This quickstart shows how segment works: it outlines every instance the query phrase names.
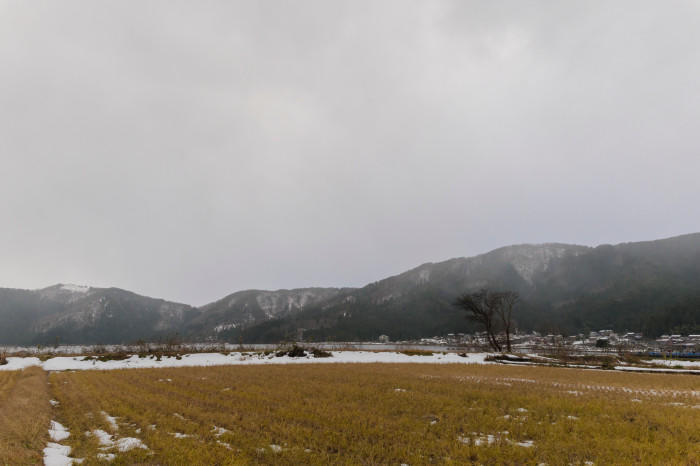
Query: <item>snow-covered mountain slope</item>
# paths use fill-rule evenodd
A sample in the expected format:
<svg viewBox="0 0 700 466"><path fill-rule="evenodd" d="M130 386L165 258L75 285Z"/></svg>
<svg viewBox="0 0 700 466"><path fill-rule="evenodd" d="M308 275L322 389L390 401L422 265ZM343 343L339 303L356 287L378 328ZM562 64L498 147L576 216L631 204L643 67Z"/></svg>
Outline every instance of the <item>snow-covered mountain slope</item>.
<svg viewBox="0 0 700 466"><path fill-rule="evenodd" d="M349 292L353 289L325 288L303 288L299 289L268 291L260 290L247 290L234 293L201 308L202 313L190 323L190 330L200 335L214 335L227 331L249 327L269 320L288 316L308 308L317 306L336 297Z"/></svg>
<svg viewBox="0 0 700 466"><path fill-rule="evenodd" d="M106 343L131 342L141 339L163 338L184 332L186 324L193 318L199 315L200 311L188 305L141 296L131 292L115 288L97 288L73 285L59 284L39 290L16 290L0 289L0 343L7 344L53 343L57 341L68 343Z"/></svg>

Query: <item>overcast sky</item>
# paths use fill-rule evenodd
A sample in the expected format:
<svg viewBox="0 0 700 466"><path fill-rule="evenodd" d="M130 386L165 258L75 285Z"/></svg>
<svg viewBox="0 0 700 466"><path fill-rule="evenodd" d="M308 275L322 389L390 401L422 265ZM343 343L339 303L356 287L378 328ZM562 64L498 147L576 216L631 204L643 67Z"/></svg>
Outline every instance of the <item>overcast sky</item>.
<svg viewBox="0 0 700 466"><path fill-rule="evenodd" d="M426 262L478 254L511 243L567 242L590 245L659 238L700 230L700 3L689 1L394 1L52 1L0 0L0 287L40 288L57 282L120 287L153 296L200 305L240 289L315 286L360 286Z"/></svg>

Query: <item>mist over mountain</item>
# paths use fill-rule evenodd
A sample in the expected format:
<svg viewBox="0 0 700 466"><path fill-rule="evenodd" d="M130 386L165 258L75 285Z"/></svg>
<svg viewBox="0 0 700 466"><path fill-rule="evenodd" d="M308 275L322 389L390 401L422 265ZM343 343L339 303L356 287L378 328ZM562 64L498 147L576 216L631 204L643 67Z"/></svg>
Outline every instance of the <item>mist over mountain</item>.
<svg viewBox="0 0 700 466"><path fill-rule="evenodd" d="M484 288L518 291L521 297L515 318L519 329L569 334L604 328L619 330L640 330L650 337L672 331L688 333L700 331L700 234L691 234L662 240L593 247L562 244L520 245L504 247L479 256L425 264L403 273L342 294L318 306L242 330L240 338L246 341L275 341L295 335L296 329L303 328L305 337L310 339L369 340L384 334L399 340L456 332L470 332L477 329L452 303L459 294Z"/></svg>
<svg viewBox="0 0 700 466"><path fill-rule="evenodd" d="M478 256L424 264L403 273L357 288L311 288L272 291L256 290L239 291L200 308L142 296L116 288L94 288L71 285L58 285L38 290L0 289L0 344L95 343L122 343L179 336L186 339L255 342L275 342L292 339L303 333L305 340L372 340L384 333L397 340L457 332L468 332L476 329L452 303L459 294L484 288L518 291L522 299L515 312L518 328L570 334L595 329L642 330L648 337L671 331L700 332L700 233L660 240L593 247L557 243L507 246Z"/></svg>

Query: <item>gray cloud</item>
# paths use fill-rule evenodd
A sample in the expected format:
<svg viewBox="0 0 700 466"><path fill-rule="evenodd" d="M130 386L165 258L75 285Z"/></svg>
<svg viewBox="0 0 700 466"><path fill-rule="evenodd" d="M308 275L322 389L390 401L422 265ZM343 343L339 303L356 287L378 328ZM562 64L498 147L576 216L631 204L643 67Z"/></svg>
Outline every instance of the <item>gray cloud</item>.
<svg viewBox="0 0 700 466"><path fill-rule="evenodd" d="M591 244L655 238L699 230L700 162L697 130L700 114L700 12L697 2L573 2L359 1L342 2L132 2L0 2L0 237L0 285L33 288L66 281L132 289L146 294L200 304L242 288L361 285L423 262L479 253L509 243L559 241Z"/></svg>

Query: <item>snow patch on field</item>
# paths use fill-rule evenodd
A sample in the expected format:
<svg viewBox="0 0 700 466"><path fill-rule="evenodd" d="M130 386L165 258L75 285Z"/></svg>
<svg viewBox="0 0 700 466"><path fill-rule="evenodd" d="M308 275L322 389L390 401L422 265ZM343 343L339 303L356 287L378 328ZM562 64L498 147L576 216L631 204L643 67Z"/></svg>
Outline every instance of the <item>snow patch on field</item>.
<svg viewBox="0 0 700 466"><path fill-rule="evenodd" d="M490 445L494 443L499 437L491 434L484 434L480 433L472 432L472 436L458 436L457 440L461 443L469 445L479 446L486 445Z"/></svg>
<svg viewBox="0 0 700 466"><path fill-rule="evenodd" d="M478 446L491 445L497 441L506 442L513 445L522 447L529 448L534 446L534 441L530 440L525 440L520 442L508 440L509 431L504 431L496 434L487 434L472 432L470 436L458 436L457 438L458 442L468 445Z"/></svg>
<svg viewBox="0 0 700 466"><path fill-rule="evenodd" d="M148 449L148 448L139 438L127 437L121 438L115 441L113 435L101 429L96 429L96 430L85 432L85 436L89 437L94 435L97 439L101 447L101 451L108 451L111 449L115 448L120 452L125 452L135 448ZM116 455L112 453L98 453L96 458L107 461L112 461L116 459ZM103 413L106 417L108 416Z"/></svg>
<svg viewBox="0 0 700 466"><path fill-rule="evenodd" d="M509 442L512 443L514 445L523 447L528 448L530 448L534 446L534 441L532 440L524 440L526 441L518 442Z"/></svg>
<svg viewBox="0 0 700 466"><path fill-rule="evenodd" d="M147 447L140 439L131 437L125 437L117 440L116 445L117 449L121 452L125 452L136 448L147 449Z"/></svg>
<svg viewBox="0 0 700 466"><path fill-rule="evenodd" d="M55 442L68 438L70 434L68 430L62 425L55 421L51 421L49 431L49 436L54 442L48 442L46 448L43 449L44 458L43 456L44 466L64 466L71 465L74 463L82 463L84 459L78 459L69 457L71 451L71 447L62 445Z"/></svg>
<svg viewBox="0 0 700 466"><path fill-rule="evenodd" d="M92 431L92 435L96 436L100 445L104 447L112 447L114 443L112 439L112 435L101 429L97 429ZM90 432L86 432L86 436L89 436Z"/></svg>
<svg viewBox="0 0 700 466"><path fill-rule="evenodd" d="M115 417L110 416L109 414L104 411L101 412L101 413L110 426L114 431L117 431L119 427L118 428L117 418Z"/></svg>
<svg viewBox="0 0 700 466"><path fill-rule="evenodd" d="M46 448L43 449L44 457L44 466L67 466L73 464L73 459L68 456L71 450L71 447L49 442Z"/></svg>
<svg viewBox="0 0 700 466"><path fill-rule="evenodd" d="M59 442L69 437L70 435L69 431L61 424L56 421L51 420L50 424L49 435L51 439L55 442Z"/></svg>
<svg viewBox="0 0 700 466"><path fill-rule="evenodd" d="M6 371L21 370L33 366L41 366L42 364L39 358L35 357L7 357L7 361L8 363L4 365L0 365L0 371Z"/></svg>

